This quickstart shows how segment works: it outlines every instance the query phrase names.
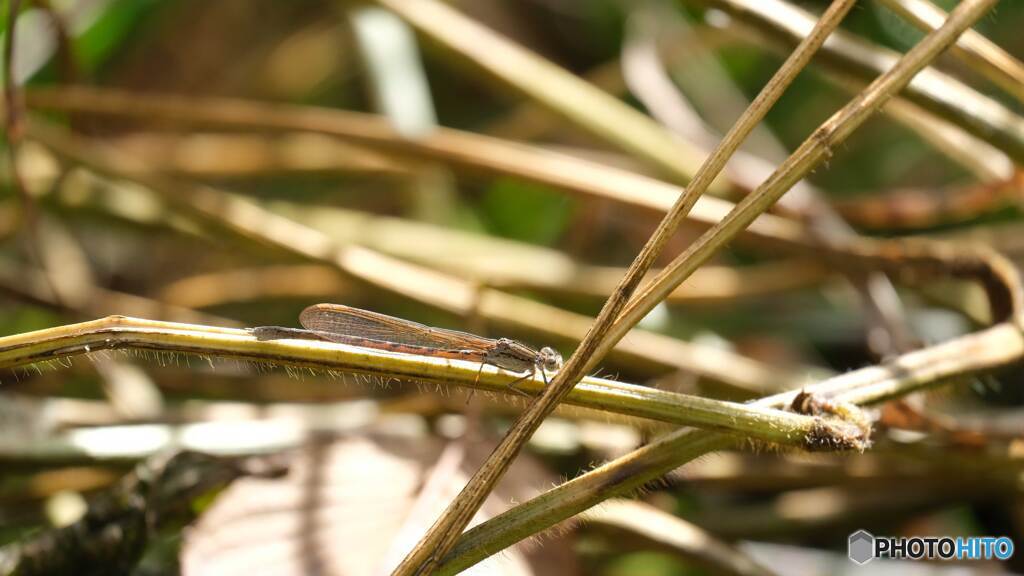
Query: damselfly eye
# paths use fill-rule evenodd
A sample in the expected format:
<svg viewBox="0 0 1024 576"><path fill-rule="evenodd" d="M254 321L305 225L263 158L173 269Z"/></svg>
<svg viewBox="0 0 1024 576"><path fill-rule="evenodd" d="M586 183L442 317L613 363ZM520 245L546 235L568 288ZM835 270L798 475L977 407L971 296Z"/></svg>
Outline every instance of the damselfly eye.
<svg viewBox="0 0 1024 576"><path fill-rule="evenodd" d="M559 352L549 347L543 347L540 352L542 360L543 368L548 371L554 371L559 369L562 367L563 361L562 357Z"/></svg>

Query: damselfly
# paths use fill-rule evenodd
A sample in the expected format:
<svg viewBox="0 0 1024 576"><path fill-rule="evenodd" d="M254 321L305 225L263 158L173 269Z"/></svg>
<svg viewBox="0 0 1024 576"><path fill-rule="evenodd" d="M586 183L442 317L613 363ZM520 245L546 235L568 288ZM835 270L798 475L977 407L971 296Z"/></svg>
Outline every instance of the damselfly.
<svg viewBox="0 0 1024 576"><path fill-rule="evenodd" d="M304 309L299 318L304 330L271 326L251 328L252 333L260 340L291 338L310 338L399 353L465 360L485 364L513 372L526 374L508 385L512 388L517 383L540 372L546 383L546 372L561 369L562 356L551 347L543 347L538 351L517 341L507 338L491 339L464 332L433 327L394 317L338 304L317 304Z"/></svg>

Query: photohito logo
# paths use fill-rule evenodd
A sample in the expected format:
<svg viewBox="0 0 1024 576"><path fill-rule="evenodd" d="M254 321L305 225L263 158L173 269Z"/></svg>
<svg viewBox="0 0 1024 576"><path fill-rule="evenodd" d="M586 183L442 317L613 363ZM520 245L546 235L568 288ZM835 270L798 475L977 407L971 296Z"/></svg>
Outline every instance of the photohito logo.
<svg viewBox="0 0 1024 576"><path fill-rule="evenodd" d="M910 559L971 560L993 559L1004 560L1010 558L1014 551L1013 541L1007 537L905 537L875 536L864 530L858 530L848 537L848 555L851 561L863 565L875 558Z"/></svg>

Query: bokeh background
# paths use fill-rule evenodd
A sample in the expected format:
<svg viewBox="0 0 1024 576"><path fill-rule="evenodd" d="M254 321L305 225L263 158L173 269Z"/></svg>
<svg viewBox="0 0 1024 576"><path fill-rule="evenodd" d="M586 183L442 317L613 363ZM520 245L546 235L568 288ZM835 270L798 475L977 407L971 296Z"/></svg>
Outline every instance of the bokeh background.
<svg viewBox="0 0 1024 576"><path fill-rule="evenodd" d="M267 447L302 446L290 493L262 482L230 494L190 533L167 529L143 559L146 573L234 573L251 569L240 559L270 540L294 545L265 564L272 573L365 573L387 554L406 510L451 442L472 438L460 465L470 472L523 403L514 397L475 397L408 383L392 384L185 354L112 352L0 374L0 426L9 430L0 461L0 540L10 543L43 526L71 521L134 461L164 445L145 434L178 439L202 423L282 427L217 429L209 441L231 454L239 436L267 434ZM437 125L533 146L670 181L673 176L544 107L508 83L379 9L336 1L50 0L24 3L17 22L13 75L33 111L32 90L71 83L187 98L221 97L367 113L411 140L430 134ZM229 191L348 245L363 246L458 278L590 317L659 222L660 212L530 181L308 133L213 128L140 116L41 110L30 112L135 159L139 173ZM0 334L12 335L115 314L220 326L295 325L300 310L314 302L339 302L425 323L556 346L568 357L574 341L429 304L397 289L383 290L326 265L207 223L129 178L111 179L56 155L30 135L18 145L18 170L32 202L16 191L8 161L0 201ZM955 443L922 424L882 431L878 450L861 455L808 455L764 447L703 457L638 498L653 510L692 522L782 575L849 571L845 537L858 527L891 534L1007 535L1022 542L1020 369L1010 367L913 400L939 423L992 424L992 438ZM973 294L946 282L902 291L910 344L880 332L851 286L828 262L748 241L732 244L641 326L695 345L707 364L749 361L757 376L738 382L624 356L607 358L600 373L622 381L735 400L759 396L758 382L791 385L878 362L905 349L965 335L985 320ZM741 1L484 0L448 3L467 17L622 100L698 148L709 151L784 60L790 45L728 7ZM982 141L946 150L905 121L882 113L871 119L803 183L857 231L876 237L925 236L986 241L1014 260L1024 258L1021 178L1013 157ZM571 525L488 568L522 573L657 574L723 573L695 553L600 518ZM631 449L667 428L592 414L561 414L542 429L503 498L506 505ZM825 56L803 71L743 149L748 161L771 169L852 96L865 77L849 63ZM924 35L885 2L859 2L841 29L868 44L903 53ZM1024 3L1004 0L974 28L1014 57L1024 57ZM935 65L1019 115L1021 98L947 54ZM309 478L321 478L320 515L298 518ZM686 223L669 244L662 265L688 245L704 228ZM785 16L785 5L820 14L827 2L770 3L765 10ZM280 523L241 538L240 526L272 516ZM247 516L248 506L277 498L288 504ZM735 179L756 185L765 174L741 166ZM369 521L399 501L394 521ZM1019 556L1007 564L974 568L1024 570ZM735 202L744 185L718 194ZM60 16L63 39L47 9Z"/></svg>

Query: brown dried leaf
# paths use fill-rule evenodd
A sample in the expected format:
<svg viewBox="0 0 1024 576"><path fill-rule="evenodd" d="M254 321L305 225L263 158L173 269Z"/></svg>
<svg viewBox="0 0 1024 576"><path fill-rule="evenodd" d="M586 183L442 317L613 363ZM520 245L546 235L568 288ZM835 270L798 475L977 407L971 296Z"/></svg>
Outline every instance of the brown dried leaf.
<svg viewBox="0 0 1024 576"><path fill-rule="evenodd" d="M432 438L401 438L367 435L321 441L296 452L288 476L277 480L241 479L224 492L186 535L181 551L182 573L187 576L316 575L356 576L389 573L492 449L491 443L476 444L464 451L461 444L447 444ZM542 565L517 547L474 567L482 573L520 576L548 573L575 573L574 559L563 538L545 542ZM551 483L552 477L530 459L522 456L474 520L475 524L533 496Z"/></svg>

